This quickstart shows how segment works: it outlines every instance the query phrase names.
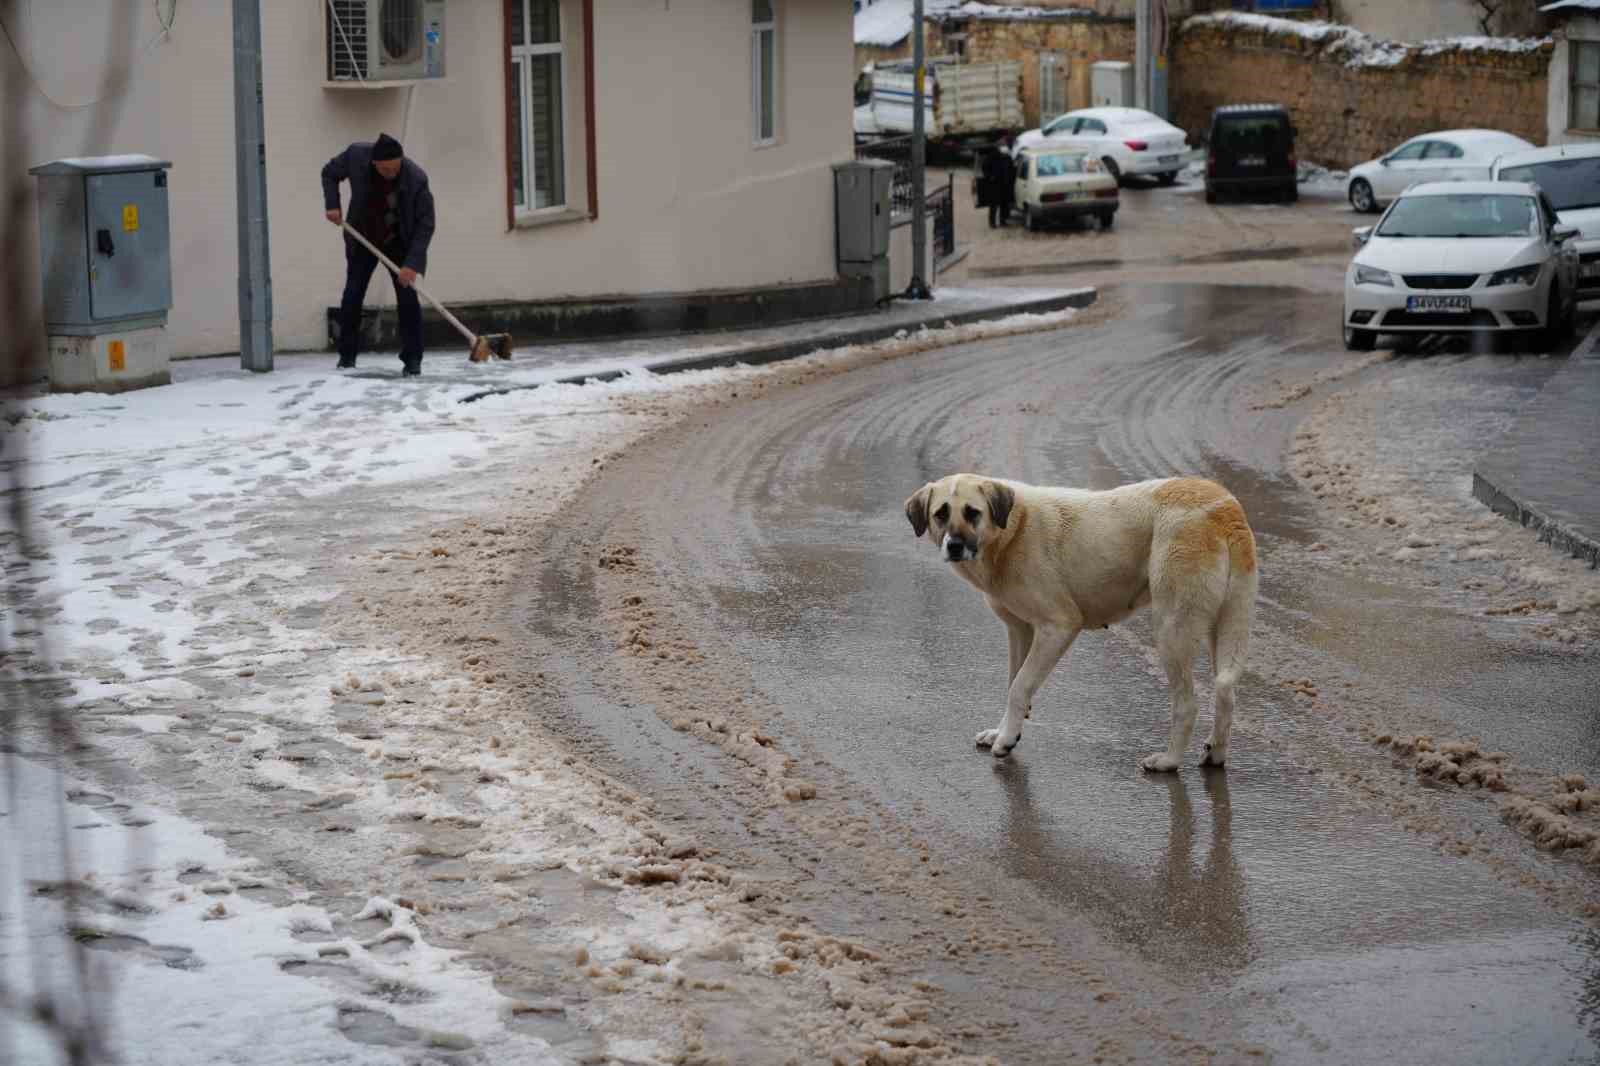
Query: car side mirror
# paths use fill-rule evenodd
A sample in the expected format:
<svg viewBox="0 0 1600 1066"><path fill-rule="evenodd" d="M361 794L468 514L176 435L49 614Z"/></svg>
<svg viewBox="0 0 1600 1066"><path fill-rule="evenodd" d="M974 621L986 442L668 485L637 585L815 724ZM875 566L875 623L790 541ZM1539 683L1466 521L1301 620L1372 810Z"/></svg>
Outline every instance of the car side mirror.
<svg viewBox="0 0 1600 1066"><path fill-rule="evenodd" d="M1354 248L1358 250L1364 247L1369 241L1371 237L1373 228L1371 225L1357 228L1352 231L1352 243Z"/></svg>
<svg viewBox="0 0 1600 1066"><path fill-rule="evenodd" d="M1571 240L1579 235L1580 231L1578 227L1567 224L1557 224L1552 231L1552 236L1556 243L1560 244Z"/></svg>
<svg viewBox="0 0 1600 1066"><path fill-rule="evenodd" d="M1390 157L1384 157L1379 160L1380 165L1386 167L1390 165Z"/></svg>

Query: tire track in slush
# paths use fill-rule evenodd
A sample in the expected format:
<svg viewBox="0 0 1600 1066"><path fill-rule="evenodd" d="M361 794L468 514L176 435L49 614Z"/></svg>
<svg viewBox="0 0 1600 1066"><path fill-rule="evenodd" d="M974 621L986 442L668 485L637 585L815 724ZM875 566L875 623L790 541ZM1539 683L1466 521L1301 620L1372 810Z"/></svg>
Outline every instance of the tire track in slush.
<svg viewBox="0 0 1600 1066"><path fill-rule="evenodd" d="M1564 954L1565 922L1524 879L1552 874L1479 803L1427 789L1364 742L1333 699L1286 686L1311 673L1348 700L1425 707L1427 692L1390 692L1308 636L1306 623L1371 593L1360 582L1308 601L1304 544L1325 533L1283 469L1282 456L1300 415L1294 404L1252 411L1247 385L1280 373L1326 373L1347 357L1307 343L1298 320L1322 321L1327 308L1302 294L1263 306L1260 290L1202 300L1153 292L1126 321L965 346L767 391L668 431L608 466L591 495L555 526L548 559L570 558L565 577L595 585L596 616L551 619L584 634L573 666L637 696L668 723L718 717L727 733L758 737L818 790L810 802L783 803L751 760L708 806L680 786L650 741L613 743L618 774L677 802L733 865L774 886L798 919L870 942L894 975L923 982L962 1049L1019 1062L1059 1062L1068 1049L1124 1060L1195 1055L1231 1059L1271 1050L1302 1061L1374 1053L1404 1025L1397 989L1450 962L1463 909L1482 914L1479 937L1541 933L1495 949L1540 979L1495 1004L1508 1013L1544 994L1561 996L1594 959ZM923 480L956 469L987 470L1033 481L1097 486L1175 472L1215 475L1238 492L1261 533L1265 587L1250 675L1235 724L1240 768L1223 775L1152 782L1131 772L1133 754L1165 728L1165 696L1144 620L1082 643L1050 685L1019 756L1000 766L970 754L971 709L995 703L994 625L971 594L912 554L899 502ZM1444 954L1387 967L1342 1024L1344 1044L1328 1044L1323 985L1278 993L1317 950L1377 958L1402 939ZM662 669L616 655L643 608L653 641L693 652L693 667ZM1420 1045L1450 1043L1452 1022L1440 1016L1406 1030ZM596 573L594 551L626 546L636 568ZM1190 865L1198 825L1211 831L1206 874ZM1320 879L1316 909L1296 902L1299 877ZM1374 619L1404 635L1418 620L1380 609ZM1103 711L1132 704L1150 709L1140 718ZM1548 1039L1584 1041L1559 1025Z"/></svg>

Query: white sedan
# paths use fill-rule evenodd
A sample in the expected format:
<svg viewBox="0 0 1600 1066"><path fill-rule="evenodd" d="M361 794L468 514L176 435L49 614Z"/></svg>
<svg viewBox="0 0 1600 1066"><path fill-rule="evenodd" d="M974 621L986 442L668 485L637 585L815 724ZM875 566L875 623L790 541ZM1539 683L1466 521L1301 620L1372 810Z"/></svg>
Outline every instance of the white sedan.
<svg viewBox="0 0 1600 1066"><path fill-rule="evenodd" d="M1081 147L1100 158L1108 173L1119 181L1129 175L1154 175L1164 184L1174 183L1181 168L1195 158L1184 131L1148 111L1122 107L1096 107L1068 112L1040 128L1023 132L1016 140L1016 151L1042 144Z"/></svg>
<svg viewBox="0 0 1600 1066"><path fill-rule="evenodd" d="M1408 189L1396 199L1375 226L1354 230L1358 251L1347 271L1343 309L1343 341L1349 350L1372 351L1380 333L1407 333L1533 331L1540 344L1551 345L1571 330L1576 305L1577 283L1576 227L1559 224L1555 210L1537 186L1524 182L1432 182Z"/></svg>
<svg viewBox="0 0 1600 1066"><path fill-rule="evenodd" d="M1348 189L1349 201L1358 212L1375 213L1414 183L1436 181L1476 181L1489 179L1494 160L1504 153L1521 151L1534 147L1524 139L1502 131L1479 129L1460 129L1424 134L1407 141L1386 155L1351 168Z"/></svg>

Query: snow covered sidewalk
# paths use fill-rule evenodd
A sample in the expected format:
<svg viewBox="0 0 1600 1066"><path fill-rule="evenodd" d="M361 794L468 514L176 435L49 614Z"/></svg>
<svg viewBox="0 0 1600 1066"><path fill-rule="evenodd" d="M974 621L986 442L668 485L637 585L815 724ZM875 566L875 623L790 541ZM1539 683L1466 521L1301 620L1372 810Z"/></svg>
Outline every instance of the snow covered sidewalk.
<svg viewBox="0 0 1600 1066"><path fill-rule="evenodd" d="M699 1047L707 1028L784 1022L857 1047L872 1024L869 960L801 932L772 930L736 902L756 891L652 817L652 803L570 755L540 720L557 680L510 653L495 611L528 576L539 526L612 455L703 403L785 370L736 368L659 377L638 370L601 385L553 384L461 404L486 375L458 353L431 353L422 380L401 381L381 355L353 375L334 372L331 355L280 358L273 375L181 364L174 386L117 395L37 396L8 403L8 463L23 445L38 557L26 564L5 533L10 639L3 685L51 693L71 706L83 747L68 764L27 728L0 758L0 854L20 857L0 875L0 983L27 989L42 958L60 965L70 942L85 945L109 977L106 1010L112 1046L126 1062L677 1061ZM1069 310L907 335L784 365L795 375L1000 333L1059 328L1076 314ZM41 1029L7 1024L0 1059L53 1062ZM566 367L511 368L502 383L554 380ZM65 800L64 830L46 822Z"/></svg>

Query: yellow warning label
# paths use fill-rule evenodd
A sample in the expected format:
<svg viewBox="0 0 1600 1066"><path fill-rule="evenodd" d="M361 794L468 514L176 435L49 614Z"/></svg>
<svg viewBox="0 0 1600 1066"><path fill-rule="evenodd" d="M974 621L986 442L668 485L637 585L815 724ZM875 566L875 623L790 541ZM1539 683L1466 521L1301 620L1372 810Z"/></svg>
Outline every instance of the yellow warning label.
<svg viewBox="0 0 1600 1066"><path fill-rule="evenodd" d="M125 370L125 343L121 340L111 340L109 344L109 368L113 371L120 371Z"/></svg>
<svg viewBox="0 0 1600 1066"><path fill-rule="evenodd" d="M139 228L139 218L137 204L125 204L122 210L122 225L125 232L136 232Z"/></svg>

